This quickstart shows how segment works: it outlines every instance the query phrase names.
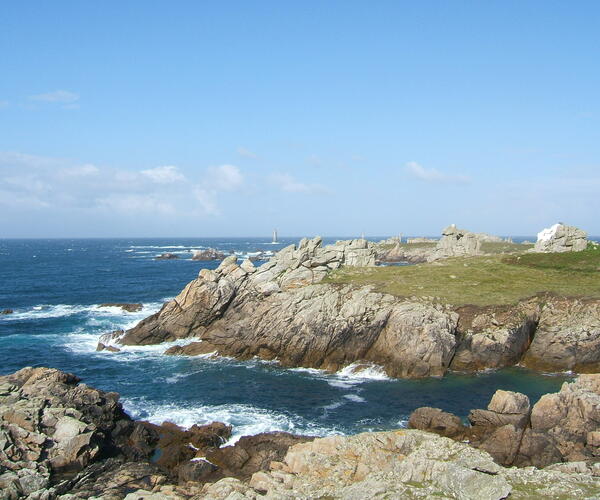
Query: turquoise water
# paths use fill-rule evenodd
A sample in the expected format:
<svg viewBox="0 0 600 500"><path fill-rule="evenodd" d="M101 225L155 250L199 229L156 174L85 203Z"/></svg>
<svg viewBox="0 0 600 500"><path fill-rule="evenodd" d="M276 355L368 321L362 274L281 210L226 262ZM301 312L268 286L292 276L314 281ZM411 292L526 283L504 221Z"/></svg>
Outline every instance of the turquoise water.
<svg viewBox="0 0 600 500"><path fill-rule="evenodd" d="M285 239L278 245L271 245L267 239L172 239L0 240L0 309L12 308L15 314L0 316L0 374L10 373L25 366L49 366L76 373L89 385L120 393L126 410L133 416L159 423L168 420L184 425L220 420L234 425L234 437L271 430L279 430L319 435L395 428L404 425L411 412L419 406L435 406L465 416L470 408L485 407L496 389L514 390L526 393L534 401L547 392L555 392L568 377L539 375L517 368L471 375L451 374L441 379L409 380L390 380L374 369L360 377L344 373L330 375L314 370L281 369L276 363L162 356L166 346L138 347L116 354L95 351L98 335L119 328L127 328L158 309L164 301L176 295L203 267L214 268L218 263L191 261L191 250L210 246L242 256L255 251L274 251L297 240ZM144 310L136 314L97 307L102 302L142 302ZM153 260L161 252L177 252L181 258L176 260Z"/></svg>

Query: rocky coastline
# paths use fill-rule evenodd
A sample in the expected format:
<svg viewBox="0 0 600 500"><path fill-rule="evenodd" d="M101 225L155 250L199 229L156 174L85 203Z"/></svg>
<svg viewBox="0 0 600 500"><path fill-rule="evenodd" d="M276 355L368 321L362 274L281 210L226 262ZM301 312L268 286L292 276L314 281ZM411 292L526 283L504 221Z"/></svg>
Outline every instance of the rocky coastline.
<svg viewBox="0 0 600 500"><path fill-rule="evenodd" d="M283 249L259 268L247 259L239 265L235 256L226 257L215 271L205 269L173 300L165 304L159 312L145 319L132 329L105 335L100 339L99 349L118 350L120 345L146 345L185 339L189 343L170 348L166 353L172 355L195 355L212 353L243 359L258 358L277 361L284 367L303 367L337 371L349 365L380 365L389 376L411 378L443 375L450 370L469 372L519 365L538 371L592 373L600 368L600 299L564 297L545 292L509 305L484 306L444 304L431 297L400 297L376 291L372 286L358 286L329 283L325 279L331 271L346 266L365 269L376 265L377 253L373 245L364 240L351 240L323 247L319 237ZM464 231L449 226L436 248L435 255L462 255L480 250L479 240L463 235Z"/></svg>
<svg viewBox="0 0 600 500"><path fill-rule="evenodd" d="M133 420L123 411L118 394L90 388L74 375L48 368L26 368L0 378L0 498L4 500L149 499L153 500L337 498L446 498L469 499L538 498L577 493L579 498L595 498L600 492L600 470L598 466L600 375L585 375L556 394L545 395L531 410L522 395L497 391L488 409L471 412L472 427L464 426L458 418L433 409L418 409L411 418L411 425L432 431L402 429L353 435L315 438L276 432L244 437L232 446L223 445L232 429L218 422L185 430L167 422L157 425ZM532 457L540 463L532 467L533 460L521 462L527 468L505 467L507 460L497 449L512 450L518 440L520 457L529 442ZM468 435L474 446L461 442Z"/></svg>

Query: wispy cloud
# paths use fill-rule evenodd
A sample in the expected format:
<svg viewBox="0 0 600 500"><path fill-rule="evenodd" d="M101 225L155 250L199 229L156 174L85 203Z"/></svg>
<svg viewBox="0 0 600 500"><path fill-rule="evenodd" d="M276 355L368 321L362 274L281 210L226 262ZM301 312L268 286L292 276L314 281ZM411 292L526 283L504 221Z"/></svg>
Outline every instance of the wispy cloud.
<svg viewBox="0 0 600 500"><path fill-rule="evenodd" d="M159 184L170 184L186 180L185 177L179 170L176 166L168 165L170 166L161 166L150 169L142 170L141 174L145 176L153 182Z"/></svg>
<svg viewBox="0 0 600 500"><path fill-rule="evenodd" d="M224 191L233 191L241 188L244 182L244 178L239 168L233 165L225 164L223 165L210 167L206 170L208 174L205 182L213 189Z"/></svg>
<svg viewBox="0 0 600 500"><path fill-rule="evenodd" d="M285 192L311 194L324 193L329 192L325 186L318 184L310 184L299 181L291 175L287 173L276 173L269 176L269 181L280 189Z"/></svg>
<svg viewBox="0 0 600 500"><path fill-rule="evenodd" d="M254 152L247 149L243 147L239 147L236 152L241 156L245 158L254 159L258 159L258 155Z"/></svg>
<svg viewBox="0 0 600 500"><path fill-rule="evenodd" d="M0 109L8 107L10 103L6 100L0 100Z"/></svg>
<svg viewBox="0 0 600 500"><path fill-rule="evenodd" d="M80 97L77 93L64 90L58 90L34 95L30 95L29 99L35 101L47 102L56 103L71 104L79 101Z"/></svg>
<svg viewBox="0 0 600 500"><path fill-rule="evenodd" d="M467 184L471 182L471 180L468 176L460 175L446 174L434 168L426 168L416 162L412 161L406 164L406 170L409 174L418 179L430 183L461 184Z"/></svg>

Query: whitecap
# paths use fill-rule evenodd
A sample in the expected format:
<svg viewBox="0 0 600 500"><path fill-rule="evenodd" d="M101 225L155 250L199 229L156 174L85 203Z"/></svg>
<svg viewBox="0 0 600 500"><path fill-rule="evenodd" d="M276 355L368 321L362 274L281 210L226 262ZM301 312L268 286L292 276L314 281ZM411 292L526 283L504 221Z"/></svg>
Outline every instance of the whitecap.
<svg viewBox="0 0 600 500"><path fill-rule="evenodd" d="M351 401L358 403L363 403L367 401L362 397L356 394L345 394L343 397Z"/></svg>
<svg viewBox="0 0 600 500"><path fill-rule="evenodd" d="M335 429L319 426L299 416L286 414L245 404L200 405L196 406L172 403L165 403L159 404L147 401L143 398L133 399L124 398L123 403L125 409L133 418L146 420L157 425L168 421L185 428L190 428L193 424L204 425L217 421L233 426L233 432L231 437L224 445L234 445L242 436L253 435L265 432L280 431L321 436L341 433Z"/></svg>

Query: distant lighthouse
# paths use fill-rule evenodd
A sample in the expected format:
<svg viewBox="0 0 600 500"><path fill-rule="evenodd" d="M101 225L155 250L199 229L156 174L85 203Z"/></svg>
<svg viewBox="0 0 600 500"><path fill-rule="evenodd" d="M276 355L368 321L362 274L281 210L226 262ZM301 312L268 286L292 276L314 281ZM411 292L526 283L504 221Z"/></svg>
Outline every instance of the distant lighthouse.
<svg viewBox="0 0 600 500"><path fill-rule="evenodd" d="M277 231L275 228L273 231L272 244L277 244L278 242L278 238Z"/></svg>

